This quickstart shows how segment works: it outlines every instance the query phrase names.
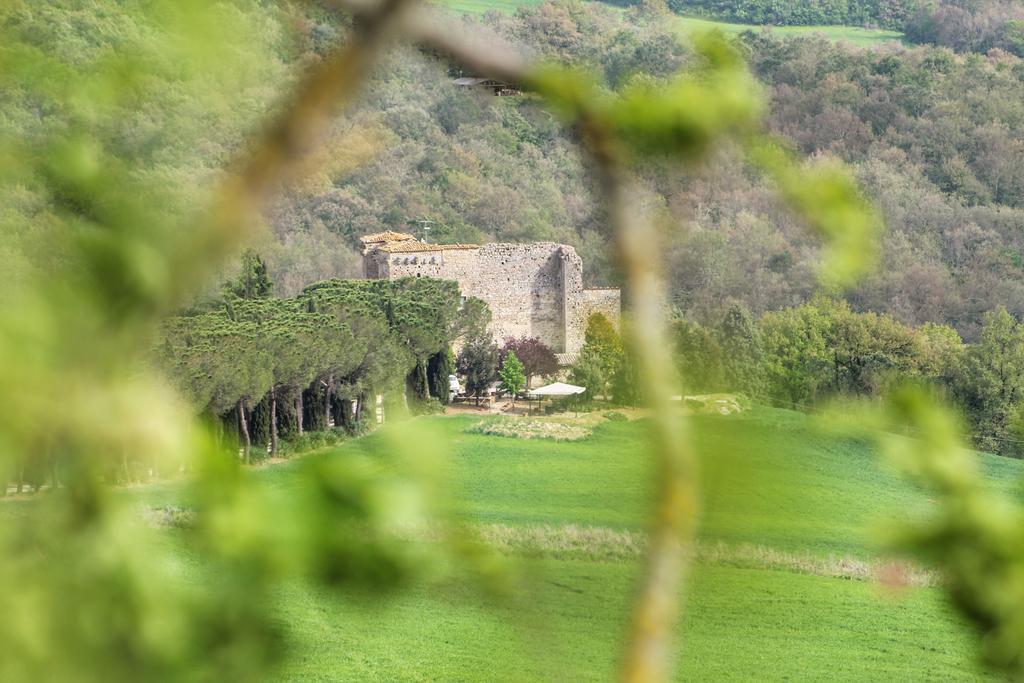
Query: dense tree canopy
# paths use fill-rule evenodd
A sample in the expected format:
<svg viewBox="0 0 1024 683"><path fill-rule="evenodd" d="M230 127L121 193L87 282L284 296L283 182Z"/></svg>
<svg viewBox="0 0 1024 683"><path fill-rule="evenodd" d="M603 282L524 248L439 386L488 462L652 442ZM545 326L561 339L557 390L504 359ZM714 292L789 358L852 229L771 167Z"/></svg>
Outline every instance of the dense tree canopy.
<svg viewBox="0 0 1024 683"><path fill-rule="evenodd" d="M159 355L174 380L183 388L199 411L218 417L229 413L247 452L251 439L250 416L263 404L267 413L267 437L276 451L279 429L289 435L302 433L304 427L324 428L333 420L338 427L355 428L373 392L404 391L403 379L412 390L412 399L422 401L432 394L440 400L447 400L447 385L427 385L427 364L433 356L447 356L449 347L466 325L465 315L480 315L478 306L460 307L460 295L455 282L427 279L413 278L391 281L328 281L314 284L292 299L261 298L248 300L232 297L211 305L211 310L174 317L166 324Z"/></svg>

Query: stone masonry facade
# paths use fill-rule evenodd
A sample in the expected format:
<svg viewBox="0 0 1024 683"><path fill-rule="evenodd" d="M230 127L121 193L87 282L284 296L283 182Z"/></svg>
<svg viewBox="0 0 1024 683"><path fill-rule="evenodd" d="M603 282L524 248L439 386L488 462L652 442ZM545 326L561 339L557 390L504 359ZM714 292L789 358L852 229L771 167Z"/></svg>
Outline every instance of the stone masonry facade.
<svg viewBox="0 0 1024 683"><path fill-rule="evenodd" d="M587 318L592 312L600 311L618 327L620 315L620 294L618 289L583 289L582 261L572 247L550 242L522 243L496 243L481 245L444 245L423 243L404 233L386 232L362 237L364 277L371 279L395 279L405 277L428 277L457 281L463 297L475 297L487 302L492 313L491 332L498 341L508 337L538 337L555 352L563 363L571 362L582 347Z"/></svg>

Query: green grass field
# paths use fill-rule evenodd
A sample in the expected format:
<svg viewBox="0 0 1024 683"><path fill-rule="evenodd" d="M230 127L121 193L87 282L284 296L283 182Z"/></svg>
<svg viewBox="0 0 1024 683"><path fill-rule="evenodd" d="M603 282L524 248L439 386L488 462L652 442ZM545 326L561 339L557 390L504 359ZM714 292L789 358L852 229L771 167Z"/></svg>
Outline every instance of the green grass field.
<svg viewBox="0 0 1024 683"><path fill-rule="evenodd" d="M524 589L512 600L495 599L465 580L434 580L412 586L384 600L293 584L280 586L277 610L290 635L289 658L277 681L377 681L606 680L613 674L638 569L636 559L604 559L583 552L513 557L526 577ZM679 667L679 680L978 680L988 677L974 662L975 638L936 588L907 588L898 595L889 594L874 582L759 566L756 558L748 562L699 562L687 594ZM882 466L866 444L817 432L806 417L784 411L760 409L742 416L694 419L701 454L706 505L701 534L702 544L753 545L797 557L872 559L876 554L873 530L893 519L926 513L933 502ZM456 516L470 522L527 528L573 524L636 532L642 528L650 479L642 422L604 423L586 441L561 443L466 434L473 417L437 417L423 421L447 437L449 456L446 474ZM386 460L387 435L378 433L312 458L346 458L357 452ZM980 455L993 482L1016 493L1021 462ZM130 490L125 494L151 505L166 505L180 495L174 484ZM302 459L263 469L256 474L281 487L291 486ZM186 565L199 572L198 561L182 550ZM167 542L174 544L176 531L168 531Z"/></svg>
<svg viewBox="0 0 1024 683"><path fill-rule="evenodd" d="M730 35L737 34L747 30L765 30L781 36L808 35L820 35L834 41L842 41L861 46L867 46L902 40L903 34L896 31L848 26L795 26L761 27L686 17L676 17L674 20L682 32L718 30Z"/></svg>
<svg viewBox="0 0 1024 683"><path fill-rule="evenodd" d="M701 31L718 30L732 36L747 30L771 30L774 34L784 36L817 34L835 41L842 41L861 46L867 46L902 40L902 33L896 31L848 26L796 26L764 27L716 21L707 19L675 16L671 19L682 35L696 30ZM541 0L442 0L438 4L455 12L463 14L480 14L490 11L512 14L518 7L538 5Z"/></svg>

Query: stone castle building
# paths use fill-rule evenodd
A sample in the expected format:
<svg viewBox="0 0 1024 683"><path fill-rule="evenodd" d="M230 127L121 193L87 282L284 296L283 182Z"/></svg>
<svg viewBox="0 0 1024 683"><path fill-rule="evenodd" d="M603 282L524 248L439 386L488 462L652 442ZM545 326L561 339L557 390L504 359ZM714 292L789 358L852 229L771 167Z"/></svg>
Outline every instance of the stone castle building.
<svg viewBox="0 0 1024 683"><path fill-rule="evenodd" d="M473 244L431 244L418 241L411 235L394 232L383 232L362 237L364 278L373 279L395 279L405 277L428 277L457 281L463 297L478 297L489 305L492 315L491 331L498 341L508 337L538 337L555 352L563 363L571 362L582 346L587 318L593 312L601 312L618 327L620 315L620 293L618 289L584 289L581 259L572 247L550 242Z"/></svg>

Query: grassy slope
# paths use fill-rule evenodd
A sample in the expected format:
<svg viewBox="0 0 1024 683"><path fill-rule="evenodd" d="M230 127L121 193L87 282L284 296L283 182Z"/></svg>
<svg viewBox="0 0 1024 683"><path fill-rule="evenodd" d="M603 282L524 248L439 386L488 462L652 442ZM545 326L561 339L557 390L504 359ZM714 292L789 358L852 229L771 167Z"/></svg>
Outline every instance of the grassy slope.
<svg viewBox="0 0 1024 683"><path fill-rule="evenodd" d="M902 34L896 31L848 26L785 26L768 28L687 17L672 17L681 34L696 30L720 30L727 34L736 34L746 30L770 30L779 35L819 34L836 41L843 41L862 46L902 40ZM458 13L476 14L493 11L511 14L520 6L532 6L540 3L540 0L441 0L439 4Z"/></svg>
<svg viewBox="0 0 1024 683"><path fill-rule="evenodd" d="M727 34L736 34L746 30L767 30L782 36L820 34L833 41L843 41L863 46L902 40L902 33L896 31L848 26L797 26L759 27L686 17L679 17L675 19L681 31L686 32L696 30L719 30Z"/></svg>
<svg viewBox="0 0 1024 683"><path fill-rule="evenodd" d="M524 559L531 586L518 604L495 603L464 583L416 586L382 605L349 595L341 598L295 585L281 587L281 617L294 634L293 655L284 672L284 680L602 680L612 673L637 569L633 562ZM681 677L697 680L797 679L870 680L975 679L982 676L973 663L974 641L934 589L912 590L900 599L882 596L874 584L775 571L716 566L698 568L688 600ZM761 411L751 418L704 418L697 423L707 496L703 537L731 542L751 542L811 555L872 555L868 531L873 522L928 509L928 499L884 470L866 446L815 432L802 417L781 411ZM511 524L576 523L633 529L640 526L648 477L639 423L607 423L588 442L559 444L463 434L468 418L432 419L452 439L452 489L461 515L481 521ZM1014 489L1021 463L982 456L994 480L1003 488ZM378 455L385 442L377 435L349 444L324 457L342 457L353 449ZM260 472L287 486L290 465ZM166 500L174 491L164 488L142 493L147 498Z"/></svg>

